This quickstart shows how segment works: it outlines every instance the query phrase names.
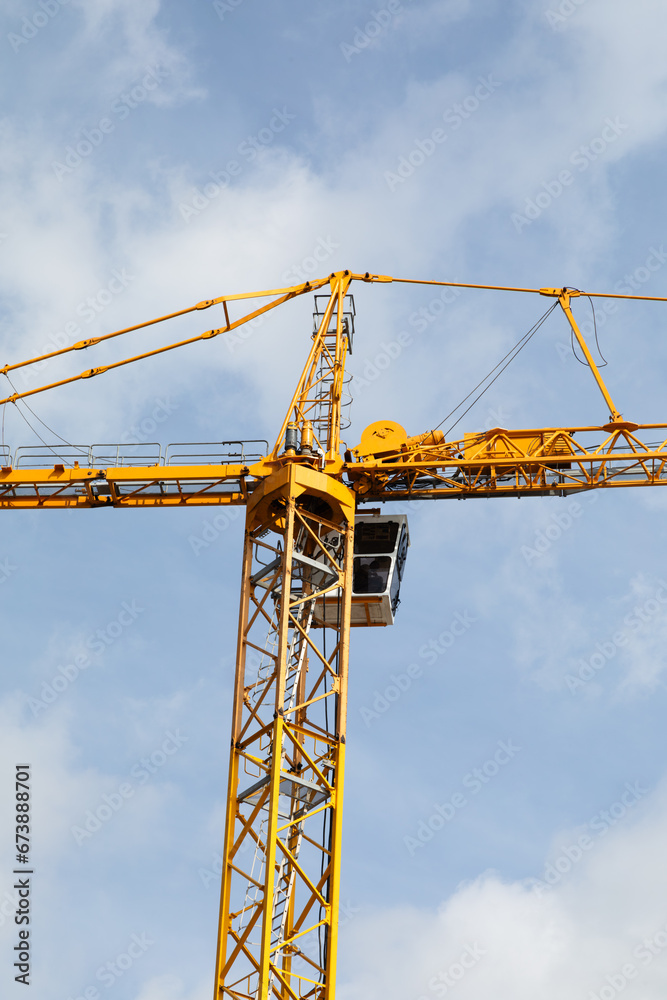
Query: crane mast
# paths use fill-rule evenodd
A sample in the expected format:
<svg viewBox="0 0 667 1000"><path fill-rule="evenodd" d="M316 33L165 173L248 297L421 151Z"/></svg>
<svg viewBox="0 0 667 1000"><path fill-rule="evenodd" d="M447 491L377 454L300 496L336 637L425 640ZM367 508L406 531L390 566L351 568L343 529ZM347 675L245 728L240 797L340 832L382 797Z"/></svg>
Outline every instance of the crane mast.
<svg viewBox="0 0 667 1000"><path fill-rule="evenodd" d="M337 942L336 921L339 899L340 860L354 515L354 494L345 487L327 490L326 476L293 464L267 484L262 497L248 505L243 562L216 977L218 997L332 997ZM335 591L340 612L327 621L324 594Z"/></svg>
<svg viewBox="0 0 667 1000"><path fill-rule="evenodd" d="M345 362L351 332L344 318L344 302L349 280L344 275L335 281L307 362L271 456L276 468L249 497L246 517L216 975L216 998L328 998L334 996L339 890L355 498L354 490L319 469L333 466L339 471L340 410ZM336 595L333 612L327 595Z"/></svg>
<svg viewBox="0 0 667 1000"><path fill-rule="evenodd" d="M199 340L210 340L299 295L330 287L325 307L317 311L312 347L273 448L252 455L241 442L229 452L188 457L185 446L170 446L155 462L143 464L117 446L75 447L67 461L54 449L29 464L35 451L0 449L0 509L117 508L245 505L246 512L214 1000L334 1000L339 896L350 626L393 622L393 608L389 617L369 613L371 588L362 586L356 565L374 560L357 554L355 517L362 503L431 498L566 496L596 489L667 484L667 423L639 424L624 418L616 407L571 312L571 300L584 293L568 288L502 289L544 295L560 304L605 402L609 419L597 426L520 429L496 428L447 441L438 429L411 437L393 420L378 420L363 431L359 445L340 455L346 356L352 347L354 312L348 291L352 282L408 281L347 271L288 288L218 297L160 319L222 305L225 325L176 343L50 385L14 393L0 403L16 403L25 397ZM157 319L0 369L1 373L147 327ZM401 575L408 540L407 525L393 522L396 547L392 571ZM233 322L229 304L268 296L272 300ZM374 533L368 517L358 518L359 554ZM431 285L494 289L500 286L414 281ZM646 296L598 295L598 297L650 298Z"/></svg>

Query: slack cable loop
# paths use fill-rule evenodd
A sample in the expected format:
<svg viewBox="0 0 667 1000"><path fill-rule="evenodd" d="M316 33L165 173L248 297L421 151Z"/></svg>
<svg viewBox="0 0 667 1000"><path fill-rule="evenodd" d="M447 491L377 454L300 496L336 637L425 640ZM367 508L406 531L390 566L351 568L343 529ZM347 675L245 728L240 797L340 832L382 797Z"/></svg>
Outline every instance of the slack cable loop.
<svg viewBox="0 0 667 1000"><path fill-rule="evenodd" d="M602 354L600 347L598 338L596 316L594 304L590 295L574 288L567 290L576 292L580 295L582 295L588 299L591 307L593 320L595 341L599 356L602 360L602 364L597 367L604 367L609 364ZM574 332L571 326L570 330L571 340L571 347L573 355L578 362L582 365L591 368L586 360L582 360L577 356L574 340Z"/></svg>
<svg viewBox="0 0 667 1000"><path fill-rule="evenodd" d="M600 357L602 359L603 363L602 367L607 366L608 363L602 354L601 351L598 339L597 325L594 305L592 299L590 295L587 295L593 314L594 330L596 346Z"/></svg>
<svg viewBox="0 0 667 1000"><path fill-rule="evenodd" d="M574 332L571 327L570 331L571 341L571 348L574 358L582 365L590 368L586 360L582 360L577 356L574 340Z"/></svg>

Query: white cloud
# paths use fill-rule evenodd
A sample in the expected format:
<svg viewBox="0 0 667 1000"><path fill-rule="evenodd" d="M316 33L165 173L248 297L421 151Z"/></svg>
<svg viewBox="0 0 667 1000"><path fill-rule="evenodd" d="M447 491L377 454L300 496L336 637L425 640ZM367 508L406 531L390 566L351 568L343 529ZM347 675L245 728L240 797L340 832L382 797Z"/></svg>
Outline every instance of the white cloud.
<svg viewBox="0 0 667 1000"><path fill-rule="evenodd" d="M667 668L667 658L665 654L667 635L667 586L663 580L649 580L641 573L630 581L630 590L622 602L622 631L628 646L619 650L620 668L620 677L617 682L617 697L623 698L649 692L664 684L664 675Z"/></svg>
<svg viewBox="0 0 667 1000"><path fill-rule="evenodd" d="M145 0L140 4L127 0L96 0L92 3L81 0L75 0L75 5L84 19L84 27L74 40L74 49L105 49L108 55L102 64L103 72L97 76L96 83L101 92L123 89L133 82L139 85L141 76L151 69L159 67L167 73L167 82L149 93L146 100L159 106L168 106L188 99L205 97L205 88L191 84L191 69L182 45L171 43L167 28L159 26L163 6L161 0ZM118 44L111 47L108 42L118 33Z"/></svg>
<svg viewBox="0 0 667 1000"><path fill-rule="evenodd" d="M561 1000L565 996L596 996L611 1000L610 984L636 983L646 1000L662 998L667 980L664 960L667 955L667 910L663 902L667 883L662 860L664 837L667 832L667 797L664 785L654 794L650 803L578 854L564 834L572 859L569 870L553 888L540 894L527 882L508 882L491 872L460 888L435 913L402 907L357 918L342 939L347 969L340 995L346 1000L400 1000L454 995L462 1000L482 1000L491 996L511 997L515 1000Z"/></svg>

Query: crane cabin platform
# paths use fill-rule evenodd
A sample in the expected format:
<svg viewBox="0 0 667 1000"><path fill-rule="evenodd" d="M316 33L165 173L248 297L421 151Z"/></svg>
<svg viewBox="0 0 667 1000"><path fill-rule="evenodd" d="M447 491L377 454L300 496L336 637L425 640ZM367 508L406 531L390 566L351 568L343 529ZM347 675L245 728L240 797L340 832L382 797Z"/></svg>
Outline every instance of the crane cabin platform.
<svg viewBox="0 0 667 1000"><path fill-rule="evenodd" d="M408 519L405 514L385 515L369 513L355 517L351 627L383 626L392 625L400 600L399 594L409 545ZM314 620L317 625L339 625L340 589L336 589L317 601L315 607Z"/></svg>

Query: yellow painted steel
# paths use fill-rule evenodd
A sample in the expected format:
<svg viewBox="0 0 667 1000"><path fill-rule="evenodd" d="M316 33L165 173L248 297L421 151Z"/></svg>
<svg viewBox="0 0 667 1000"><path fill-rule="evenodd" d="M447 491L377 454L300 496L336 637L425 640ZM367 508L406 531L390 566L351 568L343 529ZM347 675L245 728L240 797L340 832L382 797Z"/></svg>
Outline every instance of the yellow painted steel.
<svg viewBox="0 0 667 1000"><path fill-rule="evenodd" d="M89 369L77 375L49 384L22 392L16 392L0 401L0 405L10 402L14 403L18 400L83 379L90 378L125 365L176 349L203 340L208 340L233 330L291 299L297 296L321 287L327 283L327 279L320 279L300 285L284 289L228 296L206 301L184 310L97 338L82 342L69 348L0 369L0 374L7 374L8 371L76 349L87 348L103 341L198 309L202 309L221 303L225 306L226 325L180 341L110 364ZM266 296L278 294L278 298L246 315L233 323L229 322L226 303L233 300Z"/></svg>
<svg viewBox="0 0 667 1000"><path fill-rule="evenodd" d="M297 296L329 286L330 293L302 373L273 448L253 463L84 467L55 458L52 469L0 468L0 508L246 506L246 517L214 1000L334 1000L337 948L354 525L355 512L363 503L394 500L567 495L594 489L667 484L667 423L640 424L621 418L572 313L571 300L584 295L665 302L667 298L586 292L565 288L528 288L408 279L340 271L298 286L224 296L32 359L5 365L0 374L133 332L184 314L222 304L225 326L1 400L6 403L227 332ZM598 425L524 429L496 428L447 441L438 429L411 436L393 420L378 420L365 430L358 446L341 456L341 402L351 333L345 317L345 297L354 281L429 285L539 294L559 301L609 410L609 421ZM272 298L270 302L232 322L227 304L250 298ZM340 602L332 622L323 617L333 600Z"/></svg>
<svg viewBox="0 0 667 1000"><path fill-rule="evenodd" d="M348 465L346 471L360 498L369 501L417 498L463 498L481 496L567 495L597 488L661 485L667 484L667 424L640 425L619 421L597 427L512 430L497 428L478 434L466 434L463 439L434 445L417 444L393 453L381 453ZM642 439L649 431L661 431L659 441L646 443Z"/></svg>
<svg viewBox="0 0 667 1000"><path fill-rule="evenodd" d="M571 295L568 291L563 291L559 296L559 302L571 326L573 332L586 358L587 363L591 370L609 408L610 412L610 421L618 421L622 420L621 415L616 408L606 387L589 349L577 325L572 313L570 305Z"/></svg>
<svg viewBox="0 0 667 1000"><path fill-rule="evenodd" d="M324 433L314 435L316 442L328 459L335 461L339 453L340 435L340 407L346 355L348 348L348 335L343 330L343 302L353 276L348 271L332 274L330 279L331 295L315 337L308 358L272 452L273 458L277 457L283 442L288 424L302 429L305 424L312 424L312 415L322 404L321 388L324 379L334 382L327 395L329 405ZM331 319L335 315L335 330L330 330Z"/></svg>
<svg viewBox="0 0 667 1000"><path fill-rule="evenodd" d="M360 503L423 497L450 499L480 496L563 495L599 488L662 485L667 484L667 424L638 424L620 421L596 426L510 430L498 428L446 442L429 443L432 432L409 439L401 427L404 445L389 451L379 439L372 454L372 435L365 438L358 460L326 462L321 471L317 456L292 456L298 489L344 506L348 487L353 489ZM269 457L249 465L157 466L97 469L66 468L58 463L51 469L0 469L0 509L114 506L118 508L245 505L250 499L269 508L274 474L281 472L286 479L286 461Z"/></svg>
<svg viewBox="0 0 667 1000"><path fill-rule="evenodd" d="M342 820L346 705L355 495L340 485L325 506L320 491L326 476L292 462L272 476L248 505L246 525L219 929L214 998L268 999L334 998ZM343 608L340 622L317 628L313 619L316 598L327 592L337 592Z"/></svg>

